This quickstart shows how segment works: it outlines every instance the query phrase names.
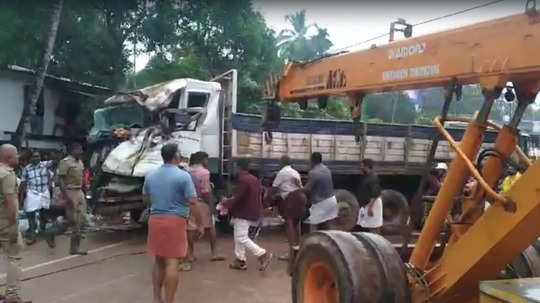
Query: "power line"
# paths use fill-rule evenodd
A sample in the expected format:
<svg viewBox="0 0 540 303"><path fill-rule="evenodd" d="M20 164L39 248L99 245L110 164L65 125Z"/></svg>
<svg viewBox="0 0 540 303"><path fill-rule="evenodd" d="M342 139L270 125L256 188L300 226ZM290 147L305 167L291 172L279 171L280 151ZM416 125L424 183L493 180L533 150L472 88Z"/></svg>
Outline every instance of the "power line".
<svg viewBox="0 0 540 303"><path fill-rule="evenodd" d="M430 19L414 24L413 23L413 27L440 20L446 18L454 16L471 11L477 9L482 8L499 3L504 1L506 0L495 0L466 9L452 13L438 17Z"/></svg>
<svg viewBox="0 0 540 303"><path fill-rule="evenodd" d="M451 17L471 11L477 9L482 8L499 3L506 0L494 0L489 2L472 7L434 18L428 19L412 25L413 27L422 25L443 19ZM389 36L389 33L385 33L353 44L340 48L334 51L334 53L340 53L350 48L364 44L384 37Z"/></svg>

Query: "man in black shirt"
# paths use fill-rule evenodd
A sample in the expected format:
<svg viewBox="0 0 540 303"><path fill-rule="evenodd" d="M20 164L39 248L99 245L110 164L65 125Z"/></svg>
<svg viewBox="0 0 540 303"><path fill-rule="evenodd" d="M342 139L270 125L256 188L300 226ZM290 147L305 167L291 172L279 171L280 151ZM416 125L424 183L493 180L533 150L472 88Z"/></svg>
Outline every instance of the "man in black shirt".
<svg viewBox="0 0 540 303"><path fill-rule="evenodd" d="M358 188L357 195L358 201L360 205L360 209L357 224L364 228L374 232L378 232L378 229L383 225L382 208L382 202L380 197L381 193L380 182L378 177L374 170L374 161L371 159L364 159L361 163L361 169L364 175L361 183Z"/></svg>

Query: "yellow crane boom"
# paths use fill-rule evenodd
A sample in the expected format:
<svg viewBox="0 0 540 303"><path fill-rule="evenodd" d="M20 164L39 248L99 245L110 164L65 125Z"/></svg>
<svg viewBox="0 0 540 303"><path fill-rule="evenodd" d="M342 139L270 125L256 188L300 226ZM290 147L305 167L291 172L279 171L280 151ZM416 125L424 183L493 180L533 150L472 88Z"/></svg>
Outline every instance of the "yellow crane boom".
<svg viewBox="0 0 540 303"><path fill-rule="evenodd" d="M504 267L540 235L540 182L540 163L530 165L506 196L499 195L494 189L503 172L503 165L516 150L517 127L527 106L533 102L540 89L540 21L535 7L526 13L396 42L380 47L332 56L306 63L294 62L288 64L279 79L273 79L267 89L266 94L281 102L301 101L334 95L348 95L353 105L360 107L364 95L371 93L442 86L450 87L452 83L460 85L478 83L482 86L485 101L474 120L470 120L462 141L458 143L446 132L443 125L449 118L437 118L435 122L442 134L458 154L449 167L447 175L410 258L405 264L410 302L478 302L478 281L485 279L493 279ZM374 289L393 279L385 268L384 262L379 262L379 275L387 279L377 282L354 270L363 259L355 259L349 250L356 246L360 255L368 255L378 260L389 260L391 253L384 251L385 244L363 235L350 237L330 232L311 236L301 250L293 278L293 296L296 303L351 303L361 299L359 293L370 293L360 286L364 283ZM513 82L517 98L518 106L509 123L501 128L488 123L488 117L494 101L508 81ZM474 195L463 202L461 218L449 220L448 215L456 197L460 196L466 179L472 174L480 184ZM480 170L473 164L481 148L484 132L489 127L496 127L499 132L493 153ZM433 252L444 224L451 224L450 241L441 256L434 256ZM329 270L343 261L350 263L348 269ZM484 212L485 200L491 201L491 208ZM391 302L407 302L400 299Z"/></svg>

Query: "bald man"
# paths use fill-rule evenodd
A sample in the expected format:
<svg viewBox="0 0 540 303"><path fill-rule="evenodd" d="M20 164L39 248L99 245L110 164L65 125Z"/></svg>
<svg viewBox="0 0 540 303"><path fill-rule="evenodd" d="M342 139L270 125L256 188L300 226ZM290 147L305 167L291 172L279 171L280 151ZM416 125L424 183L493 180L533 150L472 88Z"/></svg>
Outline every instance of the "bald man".
<svg viewBox="0 0 540 303"><path fill-rule="evenodd" d="M0 145L0 247L2 252L7 258L8 263L6 279L7 283L4 302L14 303L29 302L22 300L20 295L21 291L20 285L21 269L20 267L21 259L20 253L23 247L22 240L18 228L18 206L19 208L17 178L14 169L19 164L18 153L16 147L9 144Z"/></svg>

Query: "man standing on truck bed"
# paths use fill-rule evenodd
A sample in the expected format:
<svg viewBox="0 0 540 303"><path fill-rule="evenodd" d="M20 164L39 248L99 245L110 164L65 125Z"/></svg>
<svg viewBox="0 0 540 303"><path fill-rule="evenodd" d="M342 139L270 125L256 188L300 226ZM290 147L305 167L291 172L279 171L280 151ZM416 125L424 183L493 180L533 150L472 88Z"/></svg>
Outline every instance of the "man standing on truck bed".
<svg viewBox="0 0 540 303"><path fill-rule="evenodd" d="M180 259L185 257L187 252L187 219L190 215L190 209L197 201L195 187L189 173L179 168L181 158L177 144L166 144L160 149L164 164L146 177L143 187L143 198L146 203L151 203L151 212L149 221L147 250L149 254L155 257L152 275L154 303L173 303L179 280L178 264ZM165 301L162 300L162 290L164 290Z"/></svg>
<svg viewBox="0 0 540 303"><path fill-rule="evenodd" d="M360 205L358 220L357 224L364 228L374 232L379 232L379 228L383 225L383 208L382 206L380 182L378 177L374 170L374 160L366 158L361 163L361 169L363 173L362 182L358 188L357 195L358 201Z"/></svg>
<svg viewBox="0 0 540 303"><path fill-rule="evenodd" d="M327 223L338 216L338 206L336 198L334 194L334 190L331 171L322 162L322 155L318 152L314 152L311 156L311 169L308 174L308 181L304 188L309 193L309 197L311 204L309 217L305 221L305 223L311 225L311 230L314 231L319 228L327 229L329 227Z"/></svg>
<svg viewBox="0 0 540 303"><path fill-rule="evenodd" d="M60 190L60 198L64 200L66 216L73 228L73 232L71 236L69 253L73 255L87 255L86 251L80 249L80 243L82 238L81 231L82 225L85 221L85 217L87 209L87 205L84 193L82 192L84 166L81 157L83 153L82 144L75 142L69 145L68 152L68 156L61 160L58 167L58 178ZM48 244L51 248L55 247L55 234L66 230L67 226L63 225L59 231L49 231L46 239Z"/></svg>
<svg viewBox="0 0 540 303"><path fill-rule="evenodd" d="M9 144L0 145L0 245L2 250L2 254L7 257L7 266L6 287L5 296L0 296L1 302L16 303L30 302L21 300L21 286L20 282L21 276L21 258L20 254L23 247L22 241L18 227L18 213L19 203L18 198L17 177L14 171L19 162L17 150L15 146Z"/></svg>
<svg viewBox="0 0 540 303"><path fill-rule="evenodd" d="M236 258L234 262L230 264L230 269L241 270L247 270L246 249L256 256L260 264L259 270L264 271L270 263L273 256L272 254L259 246L249 238L249 227L256 225L261 217L263 211L262 200L262 190L260 181L254 176L249 173L249 161L243 158L237 161L237 181L238 187L233 197L222 202L223 207L228 210L232 217L232 221L234 228L234 245Z"/></svg>

